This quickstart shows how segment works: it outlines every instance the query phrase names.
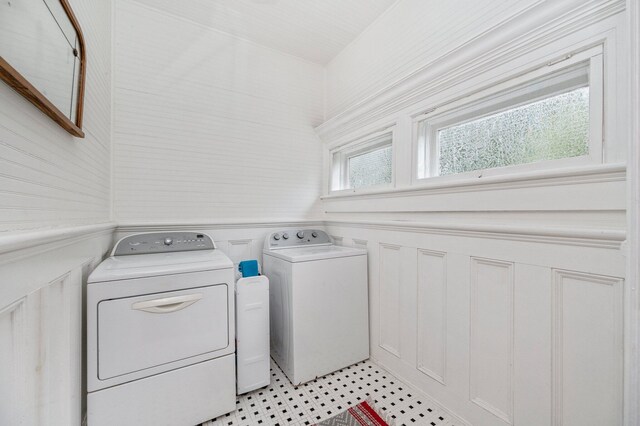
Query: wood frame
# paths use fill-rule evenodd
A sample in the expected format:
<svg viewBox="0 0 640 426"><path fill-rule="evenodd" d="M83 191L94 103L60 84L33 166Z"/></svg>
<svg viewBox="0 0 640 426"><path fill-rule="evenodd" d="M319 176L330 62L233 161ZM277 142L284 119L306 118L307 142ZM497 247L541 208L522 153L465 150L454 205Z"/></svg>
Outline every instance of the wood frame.
<svg viewBox="0 0 640 426"><path fill-rule="evenodd" d="M76 121L74 122L50 101L23 76L5 60L0 55L0 78L64 129L71 134L82 139L85 135L82 129L85 82L86 78L86 57L84 37L78 21L67 0L59 0L77 35L80 48L80 61L79 78L76 89L77 89Z"/></svg>

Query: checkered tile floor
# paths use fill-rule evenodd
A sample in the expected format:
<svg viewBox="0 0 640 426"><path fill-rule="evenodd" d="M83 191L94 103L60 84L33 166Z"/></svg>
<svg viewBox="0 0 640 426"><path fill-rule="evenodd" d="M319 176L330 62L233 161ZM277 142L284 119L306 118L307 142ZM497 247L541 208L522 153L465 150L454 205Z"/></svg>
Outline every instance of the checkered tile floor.
<svg viewBox="0 0 640 426"><path fill-rule="evenodd" d="M272 380L270 386L238 397L236 403L236 411L203 424L202 426L279 426L292 425L301 426L311 425L330 417L368 397L372 398L379 409L390 414L397 426L453 426L458 425L449 414L438 409L426 400L419 397L415 391L371 361L364 361L297 387L293 386L276 364L272 360L271 367Z"/></svg>

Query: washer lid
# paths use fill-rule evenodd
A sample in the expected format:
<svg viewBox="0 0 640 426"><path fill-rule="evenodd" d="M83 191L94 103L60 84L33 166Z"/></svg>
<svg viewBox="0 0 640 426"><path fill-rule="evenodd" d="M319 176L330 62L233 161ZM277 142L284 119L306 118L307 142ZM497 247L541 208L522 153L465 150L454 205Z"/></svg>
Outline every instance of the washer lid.
<svg viewBox="0 0 640 426"><path fill-rule="evenodd" d="M363 249L332 245L326 245L324 246L298 247L273 250L265 250L264 254L279 258L289 262L303 262L335 258L357 256L362 256L367 254L367 251Z"/></svg>
<svg viewBox="0 0 640 426"><path fill-rule="evenodd" d="M233 268L233 263L225 254L217 250L206 250L165 253L143 254L131 256L112 256L101 263L91 274L88 279L88 283L95 283L165 275Z"/></svg>

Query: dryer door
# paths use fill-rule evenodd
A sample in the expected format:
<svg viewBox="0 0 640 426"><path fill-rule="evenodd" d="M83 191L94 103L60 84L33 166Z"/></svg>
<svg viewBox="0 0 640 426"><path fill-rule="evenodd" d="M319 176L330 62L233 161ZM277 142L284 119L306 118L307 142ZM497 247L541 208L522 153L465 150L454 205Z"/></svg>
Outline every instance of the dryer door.
<svg viewBox="0 0 640 426"><path fill-rule="evenodd" d="M103 380L226 348L230 344L229 327L228 288L226 284L221 284L178 291L157 293L102 301L98 304L98 378Z"/></svg>

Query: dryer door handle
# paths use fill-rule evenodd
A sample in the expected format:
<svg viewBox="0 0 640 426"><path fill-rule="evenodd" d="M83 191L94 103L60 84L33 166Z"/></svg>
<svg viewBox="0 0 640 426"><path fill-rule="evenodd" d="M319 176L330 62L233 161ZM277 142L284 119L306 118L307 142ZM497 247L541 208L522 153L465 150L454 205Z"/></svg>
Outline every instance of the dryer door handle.
<svg viewBox="0 0 640 426"><path fill-rule="evenodd" d="M186 295L162 298L137 302L132 304L131 307L134 310L138 310L151 313L169 313L178 311L186 308L203 298L203 294L200 293Z"/></svg>

